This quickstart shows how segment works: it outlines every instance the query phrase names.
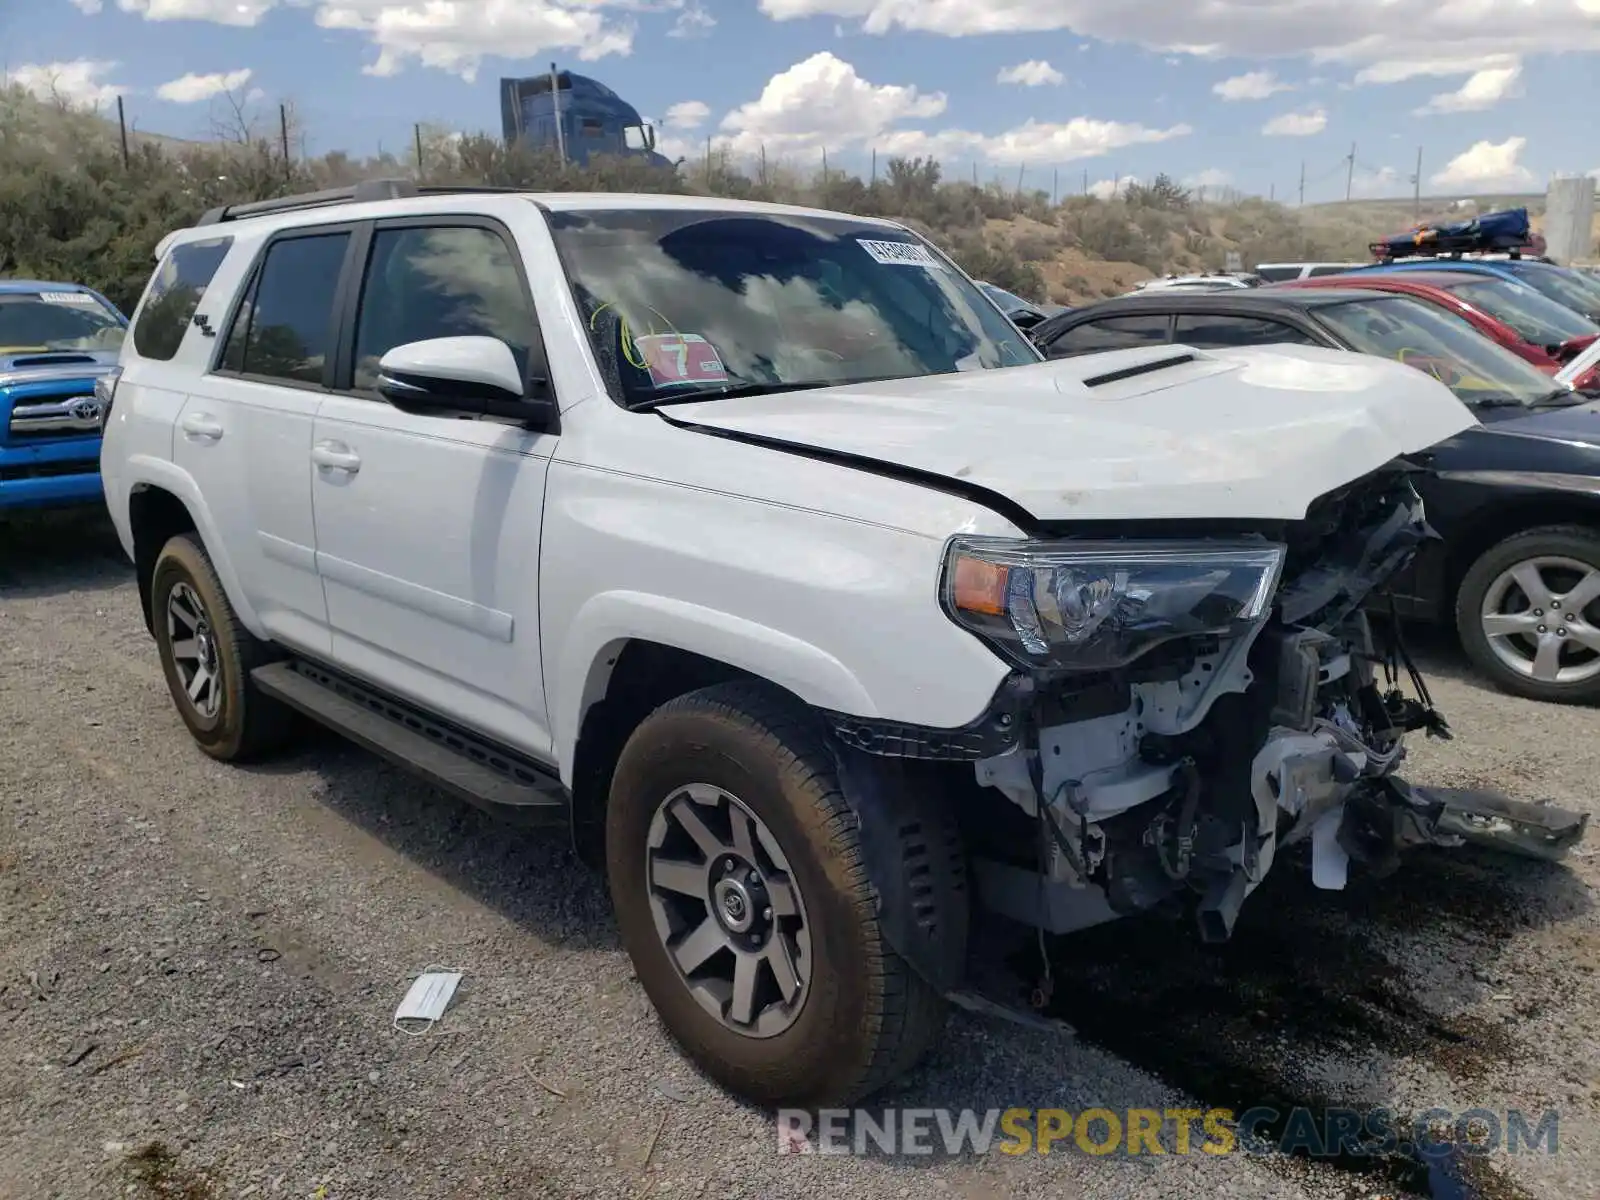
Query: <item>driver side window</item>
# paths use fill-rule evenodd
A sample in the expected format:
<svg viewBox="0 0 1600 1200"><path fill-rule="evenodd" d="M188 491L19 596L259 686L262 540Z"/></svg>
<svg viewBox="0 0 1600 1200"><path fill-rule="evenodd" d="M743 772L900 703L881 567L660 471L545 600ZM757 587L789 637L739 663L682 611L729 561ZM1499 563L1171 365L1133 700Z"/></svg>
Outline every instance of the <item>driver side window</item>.
<svg viewBox="0 0 1600 1200"><path fill-rule="evenodd" d="M537 319L505 238L488 227L443 225L379 229L375 234L359 308L355 347L354 388L374 391L381 357L396 346L427 339L460 336L490 336L509 345L525 377Z"/></svg>

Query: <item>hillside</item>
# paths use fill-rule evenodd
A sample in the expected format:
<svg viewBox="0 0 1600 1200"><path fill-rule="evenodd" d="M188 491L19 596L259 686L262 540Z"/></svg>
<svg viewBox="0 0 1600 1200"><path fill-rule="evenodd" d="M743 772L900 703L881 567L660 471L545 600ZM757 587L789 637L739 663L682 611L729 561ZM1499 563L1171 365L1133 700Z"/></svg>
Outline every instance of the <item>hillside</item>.
<svg viewBox="0 0 1600 1200"><path fill-rule="evenodd" d="M1234 254L1247 266L1272 260L1364 260L1372 238L1404 228L1413 220L1410 201L1372 201L1293 208L1251 196L1207 204L1164 175L1108 199L1074 195L1052 206L1049 194L945 179L937 161L891 159L870 182L835 171L811 175L783 168L756 169L722 155L675 174L623 159L577 167L524 147L507 148L498 137L423 130L421 173L414 157L292 156L285 162L278 136L261 137L246 126L228 140L191 141L131 130L126 164L114 118L38 101L17 88L0 89L0 270L93 282L122 303L132 303L148 274L149 253L163 232L193 220L207 207L382 178L555 190L672 191L803 204L901 220L938 241L973 275L1031 297L1070 304L1122 293L1155 274L1223 269ZM1479 197L1490 206L1515 199L1542 215L1542 197ZM1442 215L1446 201L1437 201L1424 215ZM290 146L300 142L291 116Z"/></svg>

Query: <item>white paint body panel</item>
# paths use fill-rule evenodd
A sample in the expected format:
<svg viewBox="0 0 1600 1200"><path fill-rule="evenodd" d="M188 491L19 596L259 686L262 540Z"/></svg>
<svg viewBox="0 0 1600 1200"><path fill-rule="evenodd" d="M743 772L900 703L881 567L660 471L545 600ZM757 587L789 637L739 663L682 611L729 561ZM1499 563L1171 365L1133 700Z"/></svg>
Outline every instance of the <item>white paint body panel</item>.
<svg viewBox="0 0 1600 1200"><path fill-rule="evenodd" d="M675 419L909 465L1001 493L1041 520L1301 518L1312 500L1398 455L1414 452L1477 423L1468 410L1437 380L1399 363L1322 348L1279 346L1225 352L1166 345L1058 360L1045 364L673 407ZM1196 361L1089 388L1082 380L1191 353Z"/></svg>
<svg viewBox="0 0 1600 1200"><path fill-rule="evenodd" d="M491 215L515 237L537 306L561 416L560 434L536 434L501 423L404 414L376 400L304 390L255 411L206 369L216 341L191 328L172 363L141 360L130 339L102 462L111 511L130 553L129 497L137 487L164 487L188 506L241 618L252 632L330 661L557 766L568 783L583 711L603 693L619 648L638 637L707 655L777 682L818 707L942 728L980 717L1007 671L999 657L941 613L936 595L946 540L957 533L1020 536L1020 529L979 501L919 484L674 426L667 417L885 460L984 487L1044 519L1299 518L1314 497L1474 423L1443 386L1402 365L1311 349L1197 353L1197 362L1090 389L1081 379L1180 351L1172 346L1003 370L625 413L608 398L540 210L525 197L461 195L335 206L180 233L236 239L202 307L219 326L262 243L276 230L398 216ZM777 213L793 210L697 197L543 196L556 209L646 204ZM184 412L242 423L216 446L173 449ZM211 451L241 445L237 460Z"/></svg>

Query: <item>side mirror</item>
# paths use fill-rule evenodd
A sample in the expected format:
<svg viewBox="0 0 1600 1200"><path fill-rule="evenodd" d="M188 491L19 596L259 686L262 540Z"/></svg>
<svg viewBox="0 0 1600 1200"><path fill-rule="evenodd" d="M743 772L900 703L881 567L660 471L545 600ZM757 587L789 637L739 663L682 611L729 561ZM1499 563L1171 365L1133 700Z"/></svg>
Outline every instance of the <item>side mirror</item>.
<svg viewBox="0 0 1600 1200"><path fill-rule="evenodd" d="M380 358L377 390L390 403L402 411L424 415L483 415L516 419L536 427L549 427L556 410L548 394L530 395L511 348L498 338L483 336L459 336L423 340L394 347ZM548 392L547 380L534 380L534 391Z"/></svg>
<svg viewBox="0 0 1600 1200"><path fill-rule="evenodd" d="M644 127L645 135L648 149L652 150L656 150L656 134L653 125L647 123Z"/></svg>

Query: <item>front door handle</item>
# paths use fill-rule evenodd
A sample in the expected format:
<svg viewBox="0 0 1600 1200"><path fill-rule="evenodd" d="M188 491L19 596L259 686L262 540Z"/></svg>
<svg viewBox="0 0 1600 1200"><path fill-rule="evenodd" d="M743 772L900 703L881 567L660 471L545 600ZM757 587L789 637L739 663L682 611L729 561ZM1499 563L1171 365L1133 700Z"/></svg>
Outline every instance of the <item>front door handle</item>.
<svg viewBox="0 0 1600 1200"><path fill-rule="evenodd" d="M223 437L224 428L210 413L198 412L184 416L180 422L180 427L186 436L192 440L217 441Z"/></svg>
<svg viewBox="0 0 1600 1200"><path fill-rule="evenodd" d="M320 441L314 445L312 452L312 461L320 467L353 474L359 471L361 461L358 455L342 442L332 441Z"/></svg>

